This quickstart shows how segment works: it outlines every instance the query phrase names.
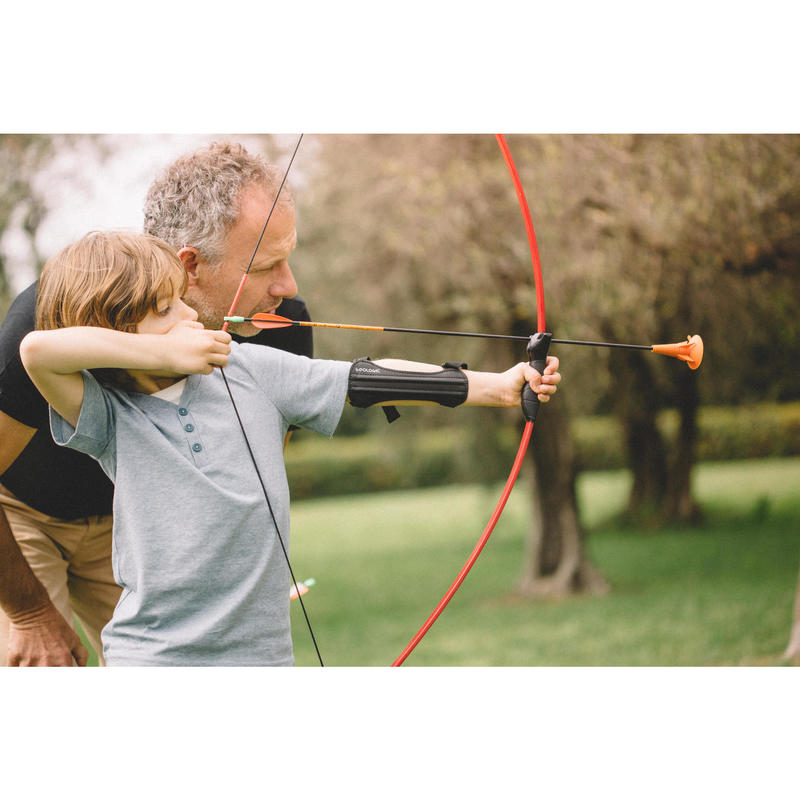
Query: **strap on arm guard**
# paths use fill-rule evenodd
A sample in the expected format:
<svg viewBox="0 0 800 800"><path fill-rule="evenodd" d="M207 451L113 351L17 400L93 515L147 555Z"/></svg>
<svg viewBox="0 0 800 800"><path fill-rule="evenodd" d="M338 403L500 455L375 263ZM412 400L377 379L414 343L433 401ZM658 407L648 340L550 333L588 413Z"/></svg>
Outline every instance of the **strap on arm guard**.
<svg viewBox="0 0 800 800"><path fill-rule="evenodd" d="M467 368L467 363L446 362L440 372L413 372L386 368L376 364L367 357L354 361L349 374L348 398L351 405L362 408L389 401L417 401L430 402L449 407L456 407L466 400L468 392L468 379L462 370ZM385 407L389 423L395 420L399 415L394 407Z"/></svg>

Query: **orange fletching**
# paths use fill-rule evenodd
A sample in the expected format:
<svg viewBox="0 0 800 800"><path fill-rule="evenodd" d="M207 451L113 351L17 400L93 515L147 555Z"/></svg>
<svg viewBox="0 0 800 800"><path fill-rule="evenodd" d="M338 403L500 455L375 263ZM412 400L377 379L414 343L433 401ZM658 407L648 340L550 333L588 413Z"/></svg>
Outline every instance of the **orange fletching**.
<svg viewBox="0 0 800 800"><path fill-rule="evenodd" d="M250 318L251 324L255 327L262 329L273 329L292 326L292 320L278 315L264 312L260 312L255 314Z"/></svg>
<svg viewBox="0 0 800 800"><path fill-rule="evenodd" d="M664 355L675 357L686 362L691 369L697 369L702 362L704 351L703 341L699 335L691 335L686 341L672 344L653 345L652 350L657 353Z"/></svg>

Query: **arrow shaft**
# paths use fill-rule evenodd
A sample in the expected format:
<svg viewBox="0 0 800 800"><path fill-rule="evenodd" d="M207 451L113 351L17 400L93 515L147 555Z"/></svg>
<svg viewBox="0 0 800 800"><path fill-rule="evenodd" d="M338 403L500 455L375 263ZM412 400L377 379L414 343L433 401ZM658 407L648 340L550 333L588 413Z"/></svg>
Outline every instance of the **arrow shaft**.
<svg viewBox="0 0 800 800"><path fill-rule="evenodd" d="M391 332L449 336L479 338L515 340L528 342L529 336L517 336L493 334L435 330L395 327L358 325L354 324L317 322L297 320L291 320L287 318L285 320L270 326L265 329L291 326L329 328L378 332ZM262 321L257 317L240 317L225 317L226 322L242 323L247 322L258 323Z"/></svg>
<svg viewBox="0 0 800 800"><path fill-rule="evenodd" d="M568 344L585 346L604 347L630 349L648 350L652 351L653 345L622 344L618 343L599 342L576 340L559 339L553 338L550 343L557 344Z"/></svg>
<svg viewBox="0 0 800 800"><path fill-rule="evenodd" d="M406 333L447 336L492 339L502 339L509 340L528 341L529 336L517 336L468 332L435 330L394 327L381 327L339 324L304 322L302 321L297 324L305 326L341 328L359 330Z"/></svg>
<svg viewBox="0 0 800 800"><path fill-rule="evenodd" d="M526 336L519 336L492 334L465 332L413 329L386 327L383 331L394 332L419 333L436 335L468 337L475 338L528 341L530 337Z"/></svg>
<svg viewBox="0 0 800 800"><path fill-rule="evenodd" d="M281 327L292 326L326 328L379 332L391 332L490 339L496 339L522 341L529 341L530 336L521 336L468 332L381 326L374 326L340 323L331 323L283 319L280 323L276 323L274 327ZM552 338L551 342L555 344L568 344L586 346L649 350L653 349L652 345L625 344ZM257 323L261 321L258 317L225 317L226 322L252 322Z"/></svg>

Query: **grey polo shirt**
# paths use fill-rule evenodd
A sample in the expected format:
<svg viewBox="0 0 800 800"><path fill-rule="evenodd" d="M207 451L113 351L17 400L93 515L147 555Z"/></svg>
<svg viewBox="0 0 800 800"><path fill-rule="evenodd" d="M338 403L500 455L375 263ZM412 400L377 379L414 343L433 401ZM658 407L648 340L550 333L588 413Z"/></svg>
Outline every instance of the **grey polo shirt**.
<svg viewBox="0 0 800 800"><path fill-rule="evenodd" d="M291 665L293 660L289 620L289 573L275 530L219 370L207 376L189 375L178 404L153 396L101 387L90 373L84 373L84 400L76 429L51 410L51 427L55 442L92 455L115 484L112 564L115 578L123 590L112 619L101 634L108 665ZM285 543L289 541L289 494L282 453L284 437L291 424L332 436L346 400L350 363L314 360L262 346L233 343L226 375L257 460Z"/></svg>

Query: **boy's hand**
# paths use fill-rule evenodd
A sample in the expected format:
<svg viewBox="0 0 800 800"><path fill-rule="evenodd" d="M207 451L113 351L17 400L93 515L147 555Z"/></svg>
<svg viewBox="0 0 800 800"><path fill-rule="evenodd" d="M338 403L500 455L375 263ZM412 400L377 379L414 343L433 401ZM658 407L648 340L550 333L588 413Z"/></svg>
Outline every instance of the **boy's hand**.
<svg viewBox="0 0 800 800"><path fill-rule="evenodd" d="M538 400L542 403L548 402L555 393L562 377L558 371L559 359L554 356L548 356L543 376L527 363L520 363L503 374L510 379L515 401L508 405L519 403L522 390L526 382L530 384L531 388L537 395Z"/></svg>
<svg viewBox="0 0 800 800"><path fill-rule="evenodd" d="M230 350L231 334L220 330L208 330L198 321L181 321L163 336L165 362L170 370L179 374L210 374L214 367L227 367Z"/></svg>

